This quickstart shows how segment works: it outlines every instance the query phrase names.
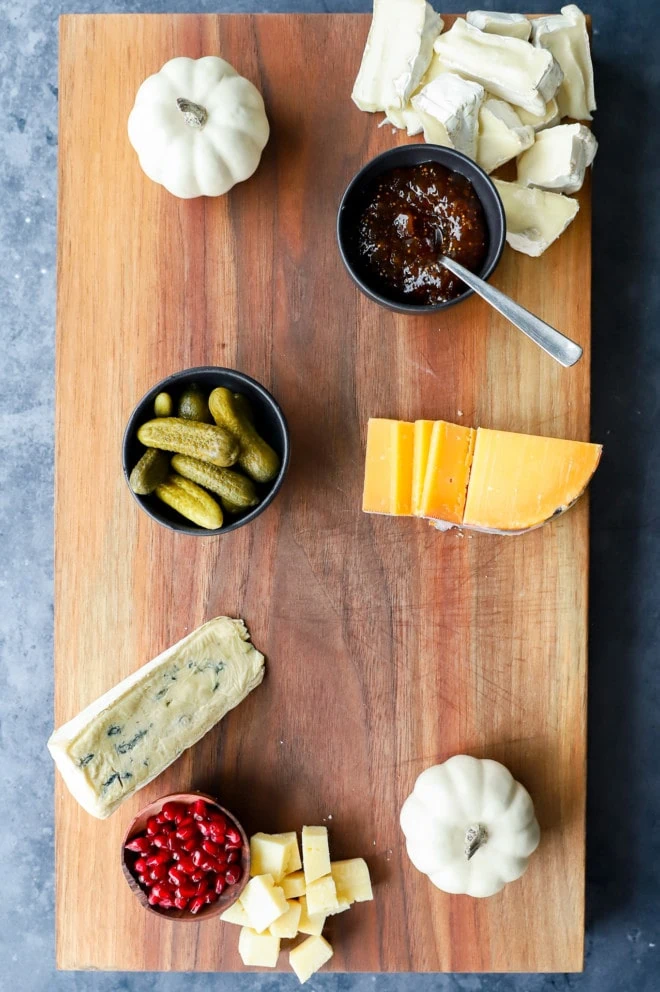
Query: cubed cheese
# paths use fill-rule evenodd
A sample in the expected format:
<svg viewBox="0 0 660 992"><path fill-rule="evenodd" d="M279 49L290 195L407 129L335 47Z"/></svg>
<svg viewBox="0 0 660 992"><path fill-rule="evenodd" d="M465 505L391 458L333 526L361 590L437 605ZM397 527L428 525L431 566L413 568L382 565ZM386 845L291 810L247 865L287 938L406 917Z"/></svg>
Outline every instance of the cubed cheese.
<svg viewBox="0 0 660 992"><path fill-rule="evenodd" d="M297 976L301 984L305 982L326 963L331 959L333 952L331 945L321 936L311 936L290 951L289 959L291 967Z"/></svg>
<svg viewBox="0 0 660 992"><path fill-rule="evenodd" d="M479 10L475 11L467 11L466 20L468 24L484 32L517 38L524 41L529 41L532 28L530 21L524 16L520 14Z"/></svg>
<svg viewBox="0 0 660 992"><path fill-rule="evenodd" d="M298 870L284 877L281 882L281 886L287 899L297 898L305 894L305 880L303 870Z"/></svg>
<svg viewBox="0 0 660 992"><path fill-rule="evenodd" d="M338 908L338 904L337 893L335 883L331 875L327 875L312 882L307 884L306 893L308 912L313 915L328 915Z"/></svg>
<svg viewBox="0 0 660 992"><path fill-rule="evenodd" d="M320 935L326 919L325 914L309 914L307 904L306 896L301 896L299 900L301 908L301 914L298 926L299 932L311 935Z"/></svg>
<svg viewBox="0 0 660 992"><path fill-rule="evenodd" d="M336 886L337 896L340 901L357 902L371 901L373 897L369 871L366 861L360 858L331 862L331 874Z"/></svg>
<svg viewBox="0 0 660 992"><path fill-rule="evenodd" d="M267 874L250 879L240 897L240 901L249 919L250 927L258 933L262 933L269 927L271 923L288 910L288 904L284 893L280 887L274 885L274 881L271 875Z"/></svg>
<svg viewBox="0 0 660 992"><path fill-rule="evenodd" d="M479 114L479 135L477 149L477 162L488 174L522 153L534 143L535 135L534 129L529 125L524 125L514 108L504 101L494 98L489 98L482 104Z"/></svg>
<svg viewBox="0 0 660 992"><path fill-rule="evenodd" d="M560 115L580 120L590 120L596 105L594 89L594 78L588 33L584 13L575 5L571 4L561 8L561 14L541 17L534 20L533 29L534 44L551 52L563 71L563 79L557 94Z"/></svg>
<svg viewBox="0 0 660 992"><path fill-rule="evenodd" d="M476 157L479 111L484 95L484 88L478 83L465 79L453 72L446 72L424 86L420 92L412 98L413 108L434 118L444 127L451 146L472 158Z"/></svg>
<svg viewBox="0 0 660 992"><path fill-rule="evenodd" d="M250 838L250 853L251 857L250 874L256 876L270 874L278 884L287 872L287 866L290 855L290 842L281 835L277 836L264 833L257 833Z"/></svg>
<svg viewBox="0 0 660 992"><path fill-rule="evenodd" d="M230 923L242 926L249 926L249 917L239 899L221 914L220 919L224 922Z"/></svg>
<svg viewBox="0 0 660 992"><path fill-rule="evenodd" d="M296 831L294 831L270 835L283 840L287 843L287 856L285 872L287 875L297 871L302 868L300 853Z"/></svg>
<svg viewBox="0 0 660 992"><path fill-rule="evenodd" d="M327 828L322 826L303 826L302 832L303 864L305 879L307 885L319 878L330 873L330 860ZM410 485L412 481L412 443L410 449ZM413 425L410 424L410 433L412 442ZM408 499L410 503L411 490Z"/></svg>
<svg viewBox="0 0 660 992"><path fill-rule="evenodd" d="M494 183L502 200L506 217L506 238L509 245L517 251L536 257L542 254L563 232L578 213L579 205L577 200L558 193L546 192L540 189L525 187L515 183L494 179Z"/></svg>
<svg viewBox="0 0 660 992"><path fill-rule="evenodd" d="M533 146L523 153L518 160L518 181L521 185L530 186L567 193L577 192L582 186L587 167L593 162L597 148L597 142L592 132L585 126L577 123L557 126L539 133Z"/></svg>
<svg viewBox="0 0 660 992"><path fill-rule="evenodd" d="M364 512L398 515L411 515L414 439L414 424L379 418L370 418L368 425L363 502ZM305 862L305 831L325 831L327 849L327 829L322 828L303 828L303 862ZM321 874L329 873L329 853L328 866ZM306 879L310 880L306 867Z"/></svg>
<svg viewBox="0 0 660 992"><path fill-rule="evenodd" d="M276 968L280 947L280 939L270 934L260 934L248 927L243 927L240 932L238 945L239 955L245 965L271 968Z"/></svg>
<svg viewBox="0 0 660 992"><path fill-rule="evenodd" d="M557 99L553 98L546 103L545 111L540 115L531 114L526 110L520 107L516 107L516 111L523 125L528 125L532 127L535 132L540 131L559 123L560 116Z"/></svg>
<svg viewBox="0 0 660 992"><path fill-rule="evenodd" d="M296 937L301 914L301 904L295 900L289 900L287 911L270 924L269 931L273 936L284 939L291 939Z"/></svg>

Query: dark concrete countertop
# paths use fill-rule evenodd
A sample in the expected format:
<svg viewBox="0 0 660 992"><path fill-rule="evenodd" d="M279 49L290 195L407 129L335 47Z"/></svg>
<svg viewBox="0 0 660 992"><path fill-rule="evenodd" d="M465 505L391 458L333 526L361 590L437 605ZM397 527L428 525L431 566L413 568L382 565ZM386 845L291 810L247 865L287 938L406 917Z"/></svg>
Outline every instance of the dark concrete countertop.
<svg viewBox="0 0 660 992"><path fill-rule="evenodd" d="M606 455L592 487L587 926L585 975L511 976L408 976L316 975L307 987L332 992L463 990L467 992L543 992L553 989L605 992L660 992L660 640L660 436L658 426L660 395L660 100L660 8L655 0L592 0L598 109L594 127L601 145L594 170L593 385L593 437L606 443ZM0 74L2 150L0 154L0 322L3 359L0 368L0 438L3 454L0 494L0 796L3 811L0 834L4 866L0 918L0 987L25 992L63 992L69 990L184 992L213 988L231 992L281 992L299 987L291 975L152 975L56 973L54 966L52 766L44 746L52 728L52 605L53 395L57 122L57 17L64 12L279 10L368 10L366 0L233 0L230 4L189 0L7 0L0 7ZM477 5L510 10L548 12L548 2L511 0ZM435 2L446 11L465 12L463 4Z"/></svg>

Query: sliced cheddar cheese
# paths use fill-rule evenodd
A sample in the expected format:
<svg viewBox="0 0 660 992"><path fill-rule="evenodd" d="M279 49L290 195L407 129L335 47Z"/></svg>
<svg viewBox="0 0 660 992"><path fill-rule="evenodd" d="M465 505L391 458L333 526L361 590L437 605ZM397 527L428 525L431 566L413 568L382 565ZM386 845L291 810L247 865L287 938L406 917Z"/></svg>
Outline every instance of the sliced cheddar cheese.
<svg viewBox="0 0 660 992"><path fill-rule="evenodd" d="M414 425L413 475L412 480L412 515L420 515L423 489L434 421L426 420L417 420Z"/></svg>
<svg viewBox="0 0 660 992"><path fill-rule="evenodd" d="M464 526L504 533L522 532L537 527L569 508L585 490L599 462L603 446L590 443L496 431L478 428L463 522Z"/></svg>
<svg viewBox="0 0 660 992"><path fill-rule="evenodd" d="M474 429L437 420L434 424L430 443L423 490L418 515L440 520L453 524L460 524L463 519L476 433Z"/></svg>
<svg viewBox="0 0 660 992"><path fill-rule="evenodd" d="M392 420L371 418L368 426L365 478L363 497L363 511L368 512L395 515L411 515L414 438L414 424Z"/></svg>

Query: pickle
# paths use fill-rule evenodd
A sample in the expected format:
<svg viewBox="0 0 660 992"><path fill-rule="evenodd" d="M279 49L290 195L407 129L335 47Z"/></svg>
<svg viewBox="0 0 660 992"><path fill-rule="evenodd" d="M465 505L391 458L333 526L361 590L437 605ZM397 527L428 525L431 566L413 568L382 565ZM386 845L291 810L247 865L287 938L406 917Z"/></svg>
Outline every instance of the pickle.
<svg viewBox="0 0 660 992"><path fill-rule="evenodd" d="M172 459L172 467L183 477L190 480L220 496L224 506L228 504L231 508L230 512L238 512L257 505L260 500L253 482L245 476L234 470L215 466L181 454L175 454Z"/></svg>
<svg viewBox="0 0 660 992"><path fill-rule="evenodd" d="M173 418L157 418L142 425L137 432L138 440L147 447L158 448L183 454L217 465L225 467L236 463L240 450L240 442L225 427Z"/></svg>
<svg viewBox="0 0 660 992"><path fill-rule="evenodd" d="M131 472L129 479L129 484L133 492L138 495L146 495L154 491L158 485L164 481L169 471L169 456L164 452L155 448L149 448L142 456Z"/></svg>
<svg viewBox="0 0 660 992"><path fill-rule="evenodd" d="M223 427L236 437L240 444L239 465L256 481L263 483L271 482L279 471L280 459L270 445L262 439L244 413L236 407L235 398L229 390L220 386L212 392L209 398L209 407L212 415L219 427Z"/></svg>
<svg viewBox="0 0 660 992"><path fill-rule="evenodd" d="M202 390L200 386L196 384L191 384L181 395L178 405L178 416L183 419L207 423L213 423L209 410L206 394Z"/></svg>
<svg viewBox="0 0 660 992"><path fill-rule="evenodd" d="M160 500L189 520L201 527L210 530L215 530L221 528L223 521L222 509L209 493L193 482L172 472L156 489L155 494Z"/></svg>
<svg viewBox="0 0 660 992"><path fill-rule="evenodd" d="M154 412L156 417L168 417L172 415L173 411L173 404L171 395L166 392L161 392L156 397L154 401Z"/></svg>
<svg viewBox="0 0 660 992"><path fill-rule="evenodd" d="M251 402L245 394L239 393L233 393L234 408L239 415L244 417L247 421L252 422L254 421L254 413Z"/></svg>

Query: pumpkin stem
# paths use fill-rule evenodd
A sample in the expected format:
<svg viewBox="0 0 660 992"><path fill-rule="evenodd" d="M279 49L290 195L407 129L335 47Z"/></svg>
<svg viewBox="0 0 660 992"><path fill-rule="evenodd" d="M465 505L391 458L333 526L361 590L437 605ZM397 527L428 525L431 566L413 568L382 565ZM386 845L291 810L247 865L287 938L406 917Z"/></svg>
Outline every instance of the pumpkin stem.
<svg viewBox="0 0 660 992"><path fill-rule="evenodd" d="M487 840L487 833L484 827L480 824L473 824L466 829L465 838L465 845L464 850L466 858L469 861L477 851Z"/></svg>
<svg viewBox="0 0 660 992"><path fill-rule="evenodd" d="M208 112L204 107L186 99L182 98L177 98L177 106L182 113L186 124L192 128L199 129L203 128L208 118Z"/></svg>

